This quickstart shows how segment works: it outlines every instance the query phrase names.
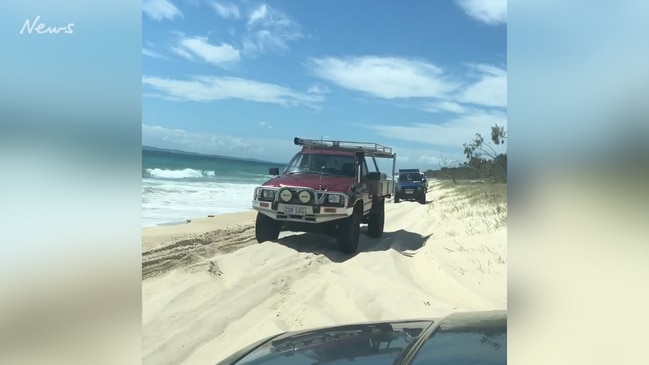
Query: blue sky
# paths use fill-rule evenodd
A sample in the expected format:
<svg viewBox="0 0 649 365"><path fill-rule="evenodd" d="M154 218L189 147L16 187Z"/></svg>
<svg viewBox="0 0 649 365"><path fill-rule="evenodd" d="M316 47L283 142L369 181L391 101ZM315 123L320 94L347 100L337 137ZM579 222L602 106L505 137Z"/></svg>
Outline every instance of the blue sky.
<svg viewBox="0 0 649 365"><path fill-rule="evenodd" d="M160 0L143 0L142 39L142 136L144 145L283 162L296 152L292 137L337 139L380 143L394 148L400 168L438 168L440 160L464 162L462 144L471 140L477 131L488 136L492 124L507 125L507 0L374 1L370 0L343 1Z"/></svg>

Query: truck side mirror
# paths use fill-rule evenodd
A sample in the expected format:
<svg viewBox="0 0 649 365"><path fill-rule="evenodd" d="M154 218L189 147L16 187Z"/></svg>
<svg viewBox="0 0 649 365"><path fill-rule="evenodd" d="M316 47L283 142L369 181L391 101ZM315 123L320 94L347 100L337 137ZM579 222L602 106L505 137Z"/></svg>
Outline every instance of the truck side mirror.
<svg viewBox="0 0 649 365"><path fill-rule="evenodd" d="M279 174L279 168L275 167L273 168L269 168L269 175L278 176Z"/></svg>

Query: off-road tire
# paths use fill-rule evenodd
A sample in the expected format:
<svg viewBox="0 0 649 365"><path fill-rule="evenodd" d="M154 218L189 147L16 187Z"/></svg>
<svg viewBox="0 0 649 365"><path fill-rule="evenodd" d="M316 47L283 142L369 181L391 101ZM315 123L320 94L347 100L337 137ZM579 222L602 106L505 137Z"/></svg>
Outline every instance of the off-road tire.
<svg viewBox="0 0 649 365"><path fill-rule="evenodd" d="M377 209L369 214L368 225L368 236L372 238L380 238L382 235L384 230L385 212L384 206L385 200L383 199L377 199L372 203L376 205Z"/></svg>
<svg viewBox="0 0 649 365"><path fill-rule="evenodd" d="M256 239L258 243L262 243L266 241L273 241L278 239L281 228L281 224L269 217L261 213L257 213L256 221L255 226L255 233Z"/></svg>
<svg viewBox="0 0 649 365"><path fill-rule="evenodd" d="M426 202L426 191L424 191L421 195L419 199L418 200L420 204L425 204Z"/></svg>
<svg viewBox="0 0 649 365"><path fill-rule="evenodd" d="M359 243L360 231L361 214L359 211L355 211L352 215L344 219L339 225L337 242L338 250L345 254L353 254L357 252Z"/></svg>
<svg viewBox="0 0 649 365"><path fill-rule="evenodd" d="M399 196L395 194L394 199L394 203L399 203L400 199Z"/></svg>

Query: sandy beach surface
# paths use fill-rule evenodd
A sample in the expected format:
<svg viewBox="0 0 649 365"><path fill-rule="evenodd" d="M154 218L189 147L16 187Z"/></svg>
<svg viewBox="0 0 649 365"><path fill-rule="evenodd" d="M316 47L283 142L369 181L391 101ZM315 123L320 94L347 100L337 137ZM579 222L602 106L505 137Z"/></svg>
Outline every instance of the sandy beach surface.
<svg viewBox="0 0 649 365"><path fill-rule="evenodd" d="M240 348L264 337L284 331L365 321L434 317L457 311L507 309L507 253L506 206L496 206L470 199L452 189L442 189L439 181L431 180L426 203L408 202L386 204L385 234L379 239L371 239L362 232L359 253L350 257L335 251L335 239L326 236L283 231L278 241L259 244L254 240L254 211L193 219L189 223L147 228L143 228L143 281L142 285L143 327L143 363L147 365L177 364L196 365L214 364Z"/></svg>

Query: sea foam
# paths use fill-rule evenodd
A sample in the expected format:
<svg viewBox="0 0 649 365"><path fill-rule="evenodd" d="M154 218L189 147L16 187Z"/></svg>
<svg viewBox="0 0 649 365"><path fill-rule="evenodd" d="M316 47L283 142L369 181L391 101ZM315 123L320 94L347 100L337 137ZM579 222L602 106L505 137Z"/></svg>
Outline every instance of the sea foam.
<svg viewBox="0 0 649 365"><path fill-rule="evenodd" d="M203 217L219 214L244 211L251 209L251 202L253 197L254 189L259 184L244 184L209 182L200 182L162 181L150 179L143 179L142 186L142 226L152 226L163 223L183 221L187 219Z"/></svg>

